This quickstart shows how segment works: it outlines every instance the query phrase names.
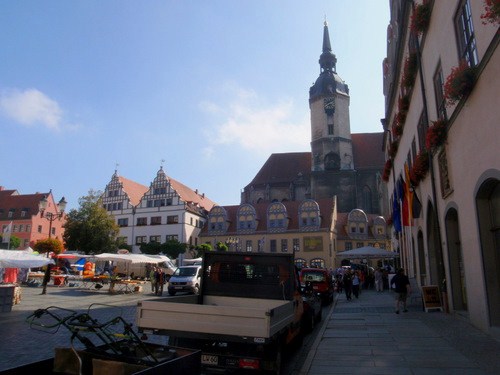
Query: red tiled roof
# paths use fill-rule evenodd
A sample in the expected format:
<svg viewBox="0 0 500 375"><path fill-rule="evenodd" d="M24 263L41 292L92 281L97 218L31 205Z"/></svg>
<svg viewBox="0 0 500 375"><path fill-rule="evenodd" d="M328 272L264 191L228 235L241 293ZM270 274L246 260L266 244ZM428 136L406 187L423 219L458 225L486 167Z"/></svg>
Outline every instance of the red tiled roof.
<svg viewBox="0 0 500 375"><path fill-rule="evenodd" d="M334 199L322 199L316 201L319 205L321 220L320 229L329 229L332 224L332 215L334 208ZM287 231L297 231L299 228L299 219L298 215L300 205L304 202L294 201L286 201L282 202L286 209L289 221L288 224ZM267 232L267 209L272 202L266 202L262 203L251 204L255 209L258 222L255 232ZM228 233L237 233L237 213L240 206L238 205L233 205L231 206L221 206L226 210L227 216L229 222ZM206 233L208 228L205 225L202 232Z"/></svg>
<svg viewBox="0 0 500 375"><path fill-rule="evenodd" d="M118 177L118 178L123 187L123 189L128 196L130 200L130 202L133 206L137 206L140 202L140 201L143 196L149 189L149 188L143 185L131 180L121 176Z"/></svg>
<svg viewBox="0 0 500 375"><path fill-rule="evenodd" d="M297 178L299 173L305 178L309 178L311 171L311 152L293 152L291 153L275 153L271 155L251 182L246 186L254 186L263 185L269 183L289 183Z"/></svg>
<svg viewBox="0 0 500 375"><path fill-rule="evenodd" d="M351 135L353 149L354 163L355 169L374 168L383 168L385 163L385 155L383 149L383 138L384 132L378 133L359 133Z"/></svg>
<svg viewBox="0 0 500 375"><path fill-rule="evenodd" d="M207 211L210 211L216 204L205 196L204 194L200 194L196 191L193 190L185 185L174 179L169 177L169 180L172 187L178 194L183 201L196 204Z"/></svg>
<svg viewBox="0 0 500 375"><path fill-rule="evenodd" d="M4 209L0 216L0 220L11 220L22 219L21 215L21 211L28 209L27 216L23 219L27 219L39 212L39 203L44 197L48 197L51 193L49 192L45 193L25 194L18 194L16 190L4 190L0 192L0 209ZM8 211L15 208L12 218L8 218Z"/></svg>

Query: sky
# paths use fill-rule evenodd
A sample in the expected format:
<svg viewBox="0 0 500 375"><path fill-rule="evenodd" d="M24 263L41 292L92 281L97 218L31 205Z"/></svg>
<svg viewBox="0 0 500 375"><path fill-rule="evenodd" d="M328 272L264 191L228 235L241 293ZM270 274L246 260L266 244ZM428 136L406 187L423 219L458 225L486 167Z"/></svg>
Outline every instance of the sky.
<svg viewBox="0 0 500 375"><path fill-rule="evenodd" d="M6 0L0 2L0 186L26 194L52 191L56 202L64 196L70 209L79 207L78 200L92 190L104 191L114 172L149 187L161 165L166 174L221 205L239 204L241 190L249 184L272 153L310 151L310 116L308 99L309 89L320 73L318 60L322 51L323 25L327 20L332 48L337 58L337 73L348 84L350 92L350 124L352 133L380 132L384 109L382 85L382 61L386 55L386 31L389 20L389 0L274 0L145 0L141 1L123 0Z"/></svg>

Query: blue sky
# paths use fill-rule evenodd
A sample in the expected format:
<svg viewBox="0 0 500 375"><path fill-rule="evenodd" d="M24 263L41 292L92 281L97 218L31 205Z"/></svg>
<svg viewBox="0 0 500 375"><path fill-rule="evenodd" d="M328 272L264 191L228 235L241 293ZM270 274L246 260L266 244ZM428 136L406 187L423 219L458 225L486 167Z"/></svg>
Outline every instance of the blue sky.
<svg viewBox="0 0 500 375"><path fill-rule="evenodd" d="M65 195L69 208L78 208L78 198L86 195L90 189L103 190L117 167L119 175L149 186L161 164L169 176L200 192L221 205L239 204L241 189L249 183L272 153L310 151L310 121L308 90L319 74L318 60L321 53L324 19L328 22L332 48L337 57L337 73L349 86L351 131L355 133L383 131L379 120L384 117L384 99L382 91L382 61L386 54L386 30L389 20L389 0L342 0L302 1L228 0L98 1L6 0L0 2L0 74L1 186L27 194L52 190L56 201Z"/></svg>

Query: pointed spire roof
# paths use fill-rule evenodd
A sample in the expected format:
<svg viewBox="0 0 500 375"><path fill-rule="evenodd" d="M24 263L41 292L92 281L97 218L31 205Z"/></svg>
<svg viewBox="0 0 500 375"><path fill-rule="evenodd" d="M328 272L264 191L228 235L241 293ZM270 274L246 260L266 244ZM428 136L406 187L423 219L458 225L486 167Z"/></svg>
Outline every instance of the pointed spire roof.
<svg viewBox="0 0 500 375"><path fill-rule="evenodd" d="M336 65L337 59L335 55L332 51L329 33L328 24L325 20L323 30L323 39L322 52L319 59L320 69L320 75L314 84L310 89L310 100L314 100L320 97L332 96L336 93L347 95L349 94L348 86L345 83L338 75L336 72Z"/></svg>

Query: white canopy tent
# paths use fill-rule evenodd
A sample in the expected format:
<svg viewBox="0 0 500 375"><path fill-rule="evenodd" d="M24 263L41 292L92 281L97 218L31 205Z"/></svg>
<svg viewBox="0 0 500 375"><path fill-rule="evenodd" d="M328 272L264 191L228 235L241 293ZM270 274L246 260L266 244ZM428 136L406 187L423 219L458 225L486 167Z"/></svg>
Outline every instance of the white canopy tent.
<svg viewBox="0 0 500 375"><path fill-rule="evenodd" d="M348 259L364 259L375 258L379 259L384 258L395 258L400 257L398 253L393 252L383 249L377 248L370 246L367 246L355 249L341 252L339 252L335 255L339 258Z"/></svg>
<svg viewBox="0 0 500 375"><path fill-rule="evenodd" d="M44 256L30 254L30 253L26 251L12 250L0 250L0 268L35 268L42 267L48 264L54 264L53 260Z"/></svg>
<svg viewBox="0 0 500 375"><path fill-rule="evenodd" d="M95 261L107 261L117 263L118 268L118 272L128 274L134 273L137 276L149 276L144 273L147 268L140 265L153 264L165 264L161 267L167 269L169 274L173 273L176 267L170 259L169 257L162 255L151 255L131 253L125 254L104 253L93 256Z"/></svg>

